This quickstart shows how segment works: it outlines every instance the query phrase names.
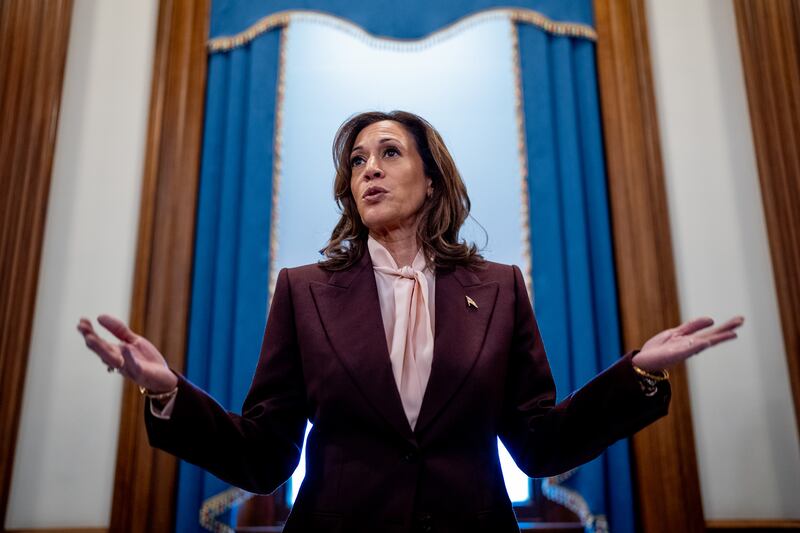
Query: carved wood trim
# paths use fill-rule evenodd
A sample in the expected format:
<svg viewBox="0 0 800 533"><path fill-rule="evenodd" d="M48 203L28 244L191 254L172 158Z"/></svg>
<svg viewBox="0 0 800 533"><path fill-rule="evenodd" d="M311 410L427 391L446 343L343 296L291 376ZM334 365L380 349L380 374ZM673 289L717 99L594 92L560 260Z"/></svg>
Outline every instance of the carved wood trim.
<svg viewBox="0 0 800 533"><path fill-rule="evenodd" d="M609 190L623 341L626 350L641 346L651 335L680 323L677 288L650 61L650 56L643 0L595 0L598 72L605 141ZM686 371L682 364L672 372L672 398L669 416L637 434L632 439L640 525L644 532L701 532L705 530L696 460Z"/></svg>
<svg viewBox="0 0 800 533"><path fill-rule="evenodd" d="M800 194L800 2L788 0L756 1L735 0L734 4L756 156L776 289L798 431L800 431L800 319Z"/></svg>
<svg viewBox="0 0 800 533"><path fill-rule="evenodd" d="M184 369L194 242L195 213L201 150L207 58L205 44L208 36L209 0L163 0L160 5L153 73L133 294L130 321L132 328L152 341L164 354L172 368L180 371ZM149 447L143 420L144 403L135 386L126 382L123 396L110 530L121 532L172 531L175 519L175 491L177 479L177 462L175 457Z"/></svg>
<svg viewBox="0 0 800 533"><path fill-rule="evenodd" d="M35 529L21 529L1 530L7 533L108 533L108 529L104 528L37 528Z"/></svg>
<svg viewBox="0 0 800 533"><path fill-rule="evenodd" d="M774 520L762 519L760 520L711 520L707 521L707 528L709 533L720 533L728 531L732 531L738 533L753 532L776 531L796 531L800 530L800 520Z"/></svg>
<svg viewBox="0 0 800 533"><path fill-rule="evenodd" d="M10 0L0 3L0 191L0 349L0 456L0 526L5 523L34 313L60 105L73 0Z"/></svg>

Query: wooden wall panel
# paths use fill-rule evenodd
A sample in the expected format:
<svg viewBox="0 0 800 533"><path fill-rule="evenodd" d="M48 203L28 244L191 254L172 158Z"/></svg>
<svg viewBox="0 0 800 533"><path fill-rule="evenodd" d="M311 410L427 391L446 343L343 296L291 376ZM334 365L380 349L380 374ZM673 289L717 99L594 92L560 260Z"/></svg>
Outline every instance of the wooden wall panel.
<svg viewBox="0 0 800 533"><path fill-rule="evenodd" d="M202 134L207 55L205 45L208 36L209 0L161 0L160 6L153 74L149 123L131 314L131 327L152 341L166 357L171 367L179 371L184 369L193 253L195 216ZM177 462L175 458L148 445L143 418L144 401L132 382L126 382L123 397L110 530L117 532L136 532L171 531L174 523Z"/></svg>
<svg viewBox="0 0 800 533"><path fill-rule="evenodd" d="M763 520L711 520L707 521L708 533L751 533L777 532L800 531L800 520Z"/></svg>
<svg viewBox="0 0 800 533"><path fill-rule="evenodd" d="M5 523L34 311L60 104L73 0L7 0L0 2L0 527Z"/></svg>
<svg viewBox="0 0 800 533"><path fill-rule="evenodd" d="M651 335L680 323L676 280L650 61L650 56L643 0L595 0L598 70L603 120L622 331L625 350L641 346ZM705 529L696 459L686 371L683 365L673 371L671 381L673 393L669 416L634 436L633 443L640 525L644 532L701 532Z"/></svg>
<svg viewBox="0 0 800 533"><path fill-rule="evenodd" d="M800 431L800 0L735 0L734 4L760 183L788 368L798 429Z"/></svg>
<svg viewBox="0 0 800 533"><path fill-rule="evenodd" d="M108 530L104 528L38 528L34 529L12 529L10 530L0 529L6 533L108 533Z"/></svg>

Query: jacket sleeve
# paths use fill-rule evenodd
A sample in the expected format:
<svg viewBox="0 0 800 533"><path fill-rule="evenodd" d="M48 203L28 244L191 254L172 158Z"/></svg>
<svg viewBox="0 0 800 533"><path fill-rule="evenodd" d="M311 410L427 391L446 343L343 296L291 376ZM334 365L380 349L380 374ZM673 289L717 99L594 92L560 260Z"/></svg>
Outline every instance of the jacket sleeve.
<svg viewBox="0 0 800 533"><path fill-rule="evenodd" d="M145 405L145 421L150 444L199 466L225 481L249 491L259 493L271 493L291 476L298 463L306 424L305 393L287 271L283 269L279 273L263 340L257 368L240 416L227 411L207 394L179 375L178 393L169 421L151 415L149 406Z"/></svg>
<svg viewBox="0 0 800 533"><path fill-rule="evenodd" d="M567 471L596 457L617 440L629 436L667 414L671 391L668 381L659 382L656 395L646 397L641 389L631 361L637 351L629 352L578 390L555 405L556 391L543 344L520 270L514 265L515 291L515 313L514 336L510 358L500 437L519 467L530 477L548 477Z"/></svg>

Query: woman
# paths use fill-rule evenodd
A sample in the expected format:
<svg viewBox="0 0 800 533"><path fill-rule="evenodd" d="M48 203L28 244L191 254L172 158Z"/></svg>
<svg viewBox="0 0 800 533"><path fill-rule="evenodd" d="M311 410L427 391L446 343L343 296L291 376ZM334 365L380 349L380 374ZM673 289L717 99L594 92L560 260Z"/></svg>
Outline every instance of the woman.
<svg viewBox="0 0 800 533"><path fill-rule="evenodd" d="M496 442L499 435L520 468L532 478L558 474L590 460L617 440L630 435L667 413L670 391L666 369L717 343L735 338L741 316L711 330L712 320L702 317L656 335L638 351L629 353L557 406L554 384L520 269L483 260L474 247L458 241L458 232L469 211L470 201L452 158L436 130L415 114L395 112L358 114L342 125L334 140L335 197L343 213L318 264L280 270L257 369L240 417L224 411L214 400L169 369L157 348L117 319L104 315L97 320L121 341L117 346L100 339L86 318L78 326L88 345L109 367L138 383L150 400L145 416L151 444L200 466L228 482L253 492L270 493L283 483L297 466L307 418L314 424L307 441L307 473L285 531L518 531L516 520L502 478Z"/></svg>

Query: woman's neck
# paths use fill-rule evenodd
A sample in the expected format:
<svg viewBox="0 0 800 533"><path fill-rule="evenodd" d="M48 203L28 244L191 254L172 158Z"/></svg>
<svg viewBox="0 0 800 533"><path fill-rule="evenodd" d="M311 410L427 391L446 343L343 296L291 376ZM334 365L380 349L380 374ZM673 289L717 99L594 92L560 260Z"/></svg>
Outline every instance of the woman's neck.
<svg viewBox="0 0 800 533"><path fill-rule="evenodd" d="M394 260L398 267L410 266L415 258L419 249L416 234L416 230L406 229L400 229L398 230L382 232L378 231L374 232L370 230L370 236L377 241L387 249Z"/></svg>

